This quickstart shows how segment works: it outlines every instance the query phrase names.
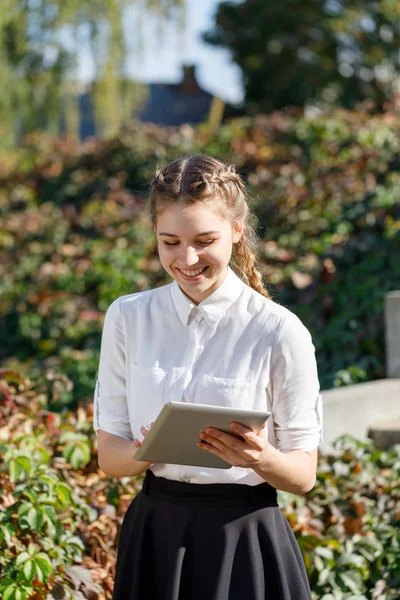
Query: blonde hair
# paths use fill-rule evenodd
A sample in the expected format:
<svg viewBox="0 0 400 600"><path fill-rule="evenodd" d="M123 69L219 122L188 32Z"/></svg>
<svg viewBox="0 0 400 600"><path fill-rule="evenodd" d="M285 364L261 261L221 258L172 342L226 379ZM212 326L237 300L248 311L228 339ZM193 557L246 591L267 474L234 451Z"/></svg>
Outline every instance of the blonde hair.
<svg viewBox="0 0 400 600"><path fill-rule="evenodd" d="M179 204L184 205L198 203L210 205L214 203L216 211L229 220L232 226L237 222L243 222L244 227L242 236L238 242L233 244L230 266L243 281L252 288L267 298L272 298L263 284L261 274L257 267L256 254L259 242L255 229L257 219L250 211L246 198L244 182L236 171L234 164L227 164L214 158L200 154L196 154L186 157L181 157L174 160L161 170L157 170L155 176L150 185L149 196L149 207L152 224L156 225L157 215L171 204Z"/></svg>

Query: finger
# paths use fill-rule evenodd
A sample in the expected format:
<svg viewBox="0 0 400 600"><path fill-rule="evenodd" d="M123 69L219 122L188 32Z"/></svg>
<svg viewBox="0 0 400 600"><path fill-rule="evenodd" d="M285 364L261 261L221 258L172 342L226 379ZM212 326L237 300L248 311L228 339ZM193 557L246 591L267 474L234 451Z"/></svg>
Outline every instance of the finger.
<svg viewBox="0 0 400 600"><path fill-rule="evenodd" d="M236 422L231 422L230 424L231 428L238 432L242 434L242 433L252 431L258 434L266 428L268 423L266 420L262 425L260 429L255 431L250 428L246 426L244 426Z"/></svg>
<svg viewBox="0 0 400 600"><path fill-rule="evenodd" d="M236 422L231 422L230 425L231 429L240 435L245 439L244 434L247 432L251 432L252 430L246 426L240 424Z"/></svg>
<svg viewBox="0 0 400 600"><path fill-rule="evenodd" d="M265 441L263 437L261 437L256 433L249 428L235 422L232 422L230 425L232 429L241 435L244 439L245 443L252 446L258 450L262 450L264 446Z"/></svg>
<svg viewBox="0 0 400 600"><path fill-rule="evenodd" d="M238 451L242 449L245 440L239 438L234 435L218 429L212 428L207 427L204 433L209 436L213 439L217 439L231 449L237 450Z"/></svg>
<svg viewBox="0 0 400 600"><path fill-rule="evenodd" d="M204 442L198 442L197 445L198 447L211 453L215 455L224 460L230 464L232 464L232 463L227 453L224 452L220 450L211 444L207 443L203 441Z"/></svg>
<svg viewBox="0 0 400 600"><path fill-rule="evenodd" d="M141 445L141 441L138 439L134 439L133 441L133 445L137 448L139 448Z"/></svg>
<svg viewBox="0 0 400 600"><path fill-rule="evenodd" d="M263 425L261 427L258 432L258 436L267 426L267 421L265 421Z"/></svg>
<svg viewBox="0 0 400 600"><path fill-rule="evenodd" d="M220 449L214 445L204 442L198 442L197 446L202 449L207 451L223 460L232 466L239 466L247 468L255 462L256 458L252 453L255 451L253 450L246 449L243 454L239 452L226 447L226 451ZM244 449L246 447L243 445Z"/></svg>
<svg viewBox="0 0 400 600"><path fill-rule="evenodd" d="M144 437L146 437L150 430L150 427L148 426L142 426L140 429L141 432Z"/></svg>
<svg viewBox="0 0 400 600"><path fill-rule="evenodd" d="M215 432L211 434L204 433L200 434L200 438L207 443L212 445L219 450L225 454L240 454L246 447L245 443L241 440L234 436L226 433L219 430L211 430ZM208 427L205 432L210 431Z"/></svg>

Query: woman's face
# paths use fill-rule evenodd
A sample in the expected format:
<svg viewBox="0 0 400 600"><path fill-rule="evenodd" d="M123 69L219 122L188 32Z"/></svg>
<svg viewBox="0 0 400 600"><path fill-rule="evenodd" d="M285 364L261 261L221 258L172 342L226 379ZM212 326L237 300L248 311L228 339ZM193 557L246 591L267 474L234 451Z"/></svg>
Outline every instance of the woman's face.
<svg viewBox="0 0 400 600"><path fill-rule="evenodd" d="M232 244L240 239L242 232L242 223L237 224L233 230L229 222L221 217L217 213L203 205L197 204L183 206L174 204L168 207L158 215L156 227L154 229L157 238L159 258L163 267L178 284L187 297L197 305L206 298L221 285L227 274L227 269L232 253Z"/></svg>

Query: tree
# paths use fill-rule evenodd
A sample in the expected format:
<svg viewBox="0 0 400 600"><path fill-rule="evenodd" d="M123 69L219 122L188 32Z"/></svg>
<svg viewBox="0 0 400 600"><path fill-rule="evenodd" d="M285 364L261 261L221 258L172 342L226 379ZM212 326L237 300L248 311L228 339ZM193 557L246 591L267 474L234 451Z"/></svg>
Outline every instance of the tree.
<svg viewBox="0 0 400 600"><path fill-rule="evenodd" d="M140 29L137 24L128 41L123 26L127 7L136 6L138 15L145 10L159 16L161 20L176 19L182 14L183 0L98 0L94 1L68 0L2 0L2 9L0 13L0 79L3 87L0 96L0 147L7 147L35 128L40 127L55 133L59 130L60 120L64 117L69 135L77 135L78 90L76 73L77 55L85 42L89 46L95 65L94 92L95 114L98 127L104 135L112 135L118 131L123 121L129 117L137 87L125 75L126 62L129 57L133 38L140 42Z"/></svg>
<svg viewBox="0 0 400 600"><path fill-rule="evenodd" d="M276 2L269 0L246 0L242 2L222 2L218 8L214 30L203 35L205 41L213 45L222 46L230 50L234 61L242 69L245 92L245 111L251 114L278 109L288 105L303 106L307 101L316 100L331 103L336 102L350 108L357 102L367 98L373 100L379 107L399 91L400 3L390 0L283 0Z"/></svg>

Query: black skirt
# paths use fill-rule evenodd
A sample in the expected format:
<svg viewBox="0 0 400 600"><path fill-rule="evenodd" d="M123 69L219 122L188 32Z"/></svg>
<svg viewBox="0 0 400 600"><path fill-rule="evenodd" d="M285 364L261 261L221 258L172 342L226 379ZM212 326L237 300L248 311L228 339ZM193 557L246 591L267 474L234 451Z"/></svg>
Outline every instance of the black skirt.
<svg viewBox="0 0 400 600"><path fill-rule="evenodd" d="M157 477L148 469L142 489L132 501L124 517L119 538L113 600L311 600L311 592L302 556L293 532L277 503L276 490L267 483L254 486L239 484L194 484Z"/></svg>

